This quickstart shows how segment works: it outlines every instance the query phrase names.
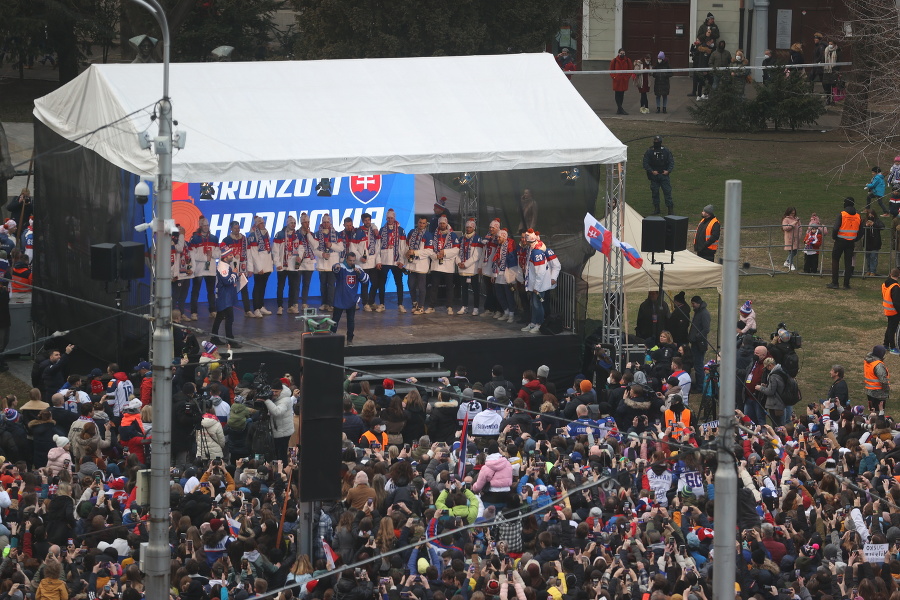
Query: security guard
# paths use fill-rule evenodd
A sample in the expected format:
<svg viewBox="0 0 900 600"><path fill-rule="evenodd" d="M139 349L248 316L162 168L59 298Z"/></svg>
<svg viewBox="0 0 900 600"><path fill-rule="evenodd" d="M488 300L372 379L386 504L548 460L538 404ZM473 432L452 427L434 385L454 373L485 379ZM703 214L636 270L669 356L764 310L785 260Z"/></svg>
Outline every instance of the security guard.
<svg viewBox="0 0 900 600"><path fill-rule="evenodd" d="M672 189L670 179L670 174L674 169L674 157L671 151L662 145L662 137L658 135L654 137L653 145L645 151L642 165L650 182L650 186L654 208L654 215L660 214L660 202L659 191L662 187L669 216L674 214L674 205L672 197Z"/></svg>
<svg viewBox="0 0 900 600"><path fill-rule="evenodd" d="M838 279L841 254L844 258L844 289L850 289L850 282L853 272L852 260L853 261L855 243L862 233L861 219L855 208L855 200L851 197L846 197L843 202L844 208L839 214L832 230L832 237L834 241L834 246L832 256L832 281L825 286L830 289L838 289Z"/></svg>
<svg viewBox="0 0 900 600"><path fill-rule="evenodd" d="M695 234L694 245L694 249L697 255L711 262L715 262L715 254L717 250L720 237L720 221L715 217L713 205L707 205L701 212L702 219L698 225Z"/></svg>
<svg viewBox="0 0 900 600"><path fill-rule="evenodd" d="M887 351L884 345L877 345L864 359L864 383L870 411L878 411L879 416L884 414L884 406L889 396L890 390L889 373L883 361Z"/></svg>
<svg viewBox="0 0 900 600"><path fill-rule="evenodd" d="M884 344L889 350L891 354L900 355L900 351L897 347L896 336L897 329L900 324L900 289L900 282L897 281L900 276L900 268L893 268L881 288L884 313L887 318L887 326L884 339Z"/></svg>

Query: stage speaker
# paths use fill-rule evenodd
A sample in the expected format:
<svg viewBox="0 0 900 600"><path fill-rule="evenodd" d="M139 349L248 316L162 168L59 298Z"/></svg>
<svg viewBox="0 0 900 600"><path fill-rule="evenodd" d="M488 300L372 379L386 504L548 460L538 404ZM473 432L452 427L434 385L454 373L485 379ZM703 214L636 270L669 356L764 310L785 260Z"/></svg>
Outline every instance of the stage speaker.
<svg viewBox="0 0 900 600"><path fill-rule="evenodd" d="M299 459L300 463L299 476L299 493L301 502L341 499L341 479L340 475L342 444L342 423L340 419L325 419L309 420L303 419L301 423Z"/></svg>
<svg viewBox="0 0 900 600"><path fill-rule="evenodd" d="M117 262L117 252L115 244L105 243L91 245L90 250L91 261L90 268L90 276L92 280L111 282L116 280Z"/></svg>
<svg viewBox="0 0 900 600"><path fill-rule="evenodd" d="M642 219L642 237L640 252L662 253L666 251L665 243L666 231L666 222L662 217L653 216Z"/></svg>
<svg viewBox="0 0 900 600"><path fill-rule="evenodd" d="M341 494L340 472L342 444L342 415L344 347L344 336L329 334L306 334L301 337L301 362L303 369L301 387L300 475L300 502L306 502L339 498Z"/></svg>
<svg viewBox="0 0 900 600"><path fill-rule="evenodd" d="M136 242L119 242L119 251L118 278L124 280L143 279L145 271L145 248L144 244Z"/></svg>
<svg viewBox="0 0 900 600"><path fill-rule="evenodd" d="M679 216L669 215L665 217L665 250L675 252L686 250L688 230L688 217L684 216Z"/></svg>
<svg viewBox="0 0 900 600"><path fill-rule="evenodd" d="M304 400L302 407L302 419L342 419L343 374L344 354L344 336L331 334L306 334L301 337L302 375L301 396Z"/></svg>

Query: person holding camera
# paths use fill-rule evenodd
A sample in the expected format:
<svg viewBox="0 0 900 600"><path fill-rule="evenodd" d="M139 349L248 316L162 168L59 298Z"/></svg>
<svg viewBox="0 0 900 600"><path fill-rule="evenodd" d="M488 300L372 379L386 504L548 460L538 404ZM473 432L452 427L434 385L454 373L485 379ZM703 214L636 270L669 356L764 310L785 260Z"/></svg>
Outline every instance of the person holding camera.
<svg viewBox="0 0 900 600"><path fill-rule="evenodd" d="M265 405L268 410L271 424L274 444L275 460L287 460L289 443L290 439L294 432L293 406L294 400L290 388L280 379L275 379L271 384L272 392L276 395L274 399L269 398L265 399Z"/></svg>

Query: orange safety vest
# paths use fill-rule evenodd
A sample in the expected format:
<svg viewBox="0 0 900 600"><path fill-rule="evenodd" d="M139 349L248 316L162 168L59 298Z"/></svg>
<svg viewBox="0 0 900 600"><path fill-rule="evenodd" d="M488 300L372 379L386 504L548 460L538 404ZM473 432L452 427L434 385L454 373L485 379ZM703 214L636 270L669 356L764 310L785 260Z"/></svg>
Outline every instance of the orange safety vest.
<svg viewBox="0 0 900 600"><path fill-rule="evenodd" d="M704 241L709 241L712 234L713 226L719 222L717 218L713 217L708 223L706 228ZM709 246L708 250L716 251L718 248L718 239L716 242ZM697 237L700 232L699 227L695 233L695 237L694 244L696 248Z"/></svg>
<svg viewBox="0 0 900 600"><path fill-rule="evenodd" d="M359 441L366 439L371 447L373 443L379 443L379 441L375 434L370 431L366 431L361 437ZM388 449L388 436L386 432L381 432L381 445L383 449Z"/></svg>
<svg viewBox="0 0 900 600"><path fill-rule="evenodd" d="M675 431L686 431L690 427L691 413L689 409L685 408L681 412L679 420L676 420L675 412L670 409L665 411L664 416L664 423L666 428L674 425L678 422L682 423L684 427L676 427Z"/></svg>
<svg viewBox="0 0 900 600"><path fill-rule="evenodd" d="M842 220L840 228L837 235L841 239L851 241L855 240L858 234L861 219L859 214L850 215L845 211L841 211Z"/></svg>
<svg viewBox="0 0 900 600"><path fill-rule="evenodd" d="M891 292L892 288L900 286L896 281L890 285L882 284L882 291L883 307L885 316L893 316L898 314L897 307L895 307L892 299Z"/></svg>
<svg viewBox="0 0 900 600"><path fill-rule="evenodd" d="M865 389L877 391L882 389L882 385L878 377L875 372L875 368L880 364L884 365L883 361L877 360L871 363L867 361L864 364L864 369Z"/></svg>
<svg viewBox="0 0 900 600"><path fill-rule="evenodd" d="M10 291L15 294L26 294L31 291L31 267L20 267L13 269L10 278L12 281L9 290Z"/></svg>

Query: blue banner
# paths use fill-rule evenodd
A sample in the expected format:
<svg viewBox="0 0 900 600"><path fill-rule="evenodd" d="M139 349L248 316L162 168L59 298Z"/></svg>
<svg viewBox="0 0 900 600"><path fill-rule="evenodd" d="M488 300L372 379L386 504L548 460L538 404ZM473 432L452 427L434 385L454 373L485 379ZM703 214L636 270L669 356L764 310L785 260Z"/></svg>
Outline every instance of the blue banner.
<svg viewBox="0 0 900 600"><path fill-rule="evenodd" d="M393 207L398 222L408 231L413 225L415 204L415 175L387 175L338 177L327 179L270 180L196 183L173 183L173 217L176 223L184 227L188 237L197 229L201 215L209 220L211 233L221 240L229 234L230 223L237 220L244 235L251 229L254 217L258 215L265 219L267 229L272 237L283 228L288 216L293 216L299 225L301 213L306 212L310 217L310 229L316 231L324 214L329 214L336 229L341 230L344 218L351 217L355 228L361 224L363 213L368 213L379 228L383 226L387 210ZM271 276L267 285L266 298L275 298L276 277ZM309 296L319 296L318 276L314 275ZM148 223L152 217L152 202L145 205L145 217Z"/></svg>

